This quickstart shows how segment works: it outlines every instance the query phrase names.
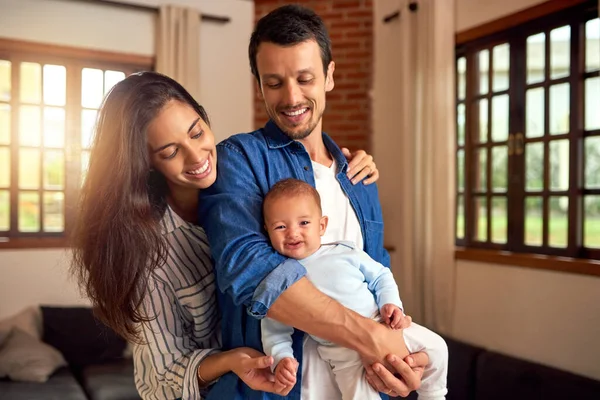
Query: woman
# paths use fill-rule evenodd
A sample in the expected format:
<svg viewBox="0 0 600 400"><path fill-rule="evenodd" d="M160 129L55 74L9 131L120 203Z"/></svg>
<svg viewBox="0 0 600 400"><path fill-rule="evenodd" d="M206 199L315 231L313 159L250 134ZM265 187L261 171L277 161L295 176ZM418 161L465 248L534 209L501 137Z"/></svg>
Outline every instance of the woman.
<svg viewBox="0 0 600 400"><path fill-rule="evenodd" d="M201 227L195 225L199 191L213 184L217 175L216 147L206 111L175 81L158 73L144 72L130 76L116 85L106 97L99 113L88 173L82 189L80 209L74 232L74 260L72 269L104 322L122 336L135 343L134 358L136 387L143 398L199 398L208 384L228 372L233 372L254 389L285 395L289 391L275 383L269 367L274 360L253 349L244 347L220 352L220 325L215 293L215 279L206 237ZM365 183L373 182L378 176L371 157L362 151L355 154L350 164L360 182L366 175L365 166L376 172Z"/></svg>

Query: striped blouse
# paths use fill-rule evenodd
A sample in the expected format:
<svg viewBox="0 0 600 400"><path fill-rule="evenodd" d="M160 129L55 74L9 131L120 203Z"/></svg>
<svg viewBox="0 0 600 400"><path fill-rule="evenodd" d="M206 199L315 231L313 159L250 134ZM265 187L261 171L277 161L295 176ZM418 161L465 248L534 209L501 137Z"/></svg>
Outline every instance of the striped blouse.
<svg viewBox="0 0 600 400"><path fill-rule="evenodd" d="M162 223L162 230L168 244L167 262L153 273L150 280L148 293L143 303L143 309L146 315L157 317L148 323L142 324L142 337L144 344L134 346L135 381L138 392L143 399L201 399L201 391L198 384L197 369L202 360L221 347L220 320L215 292L216 288L212 262L207 238L203 229L180 218L171 208L167 207Z"/></svg>

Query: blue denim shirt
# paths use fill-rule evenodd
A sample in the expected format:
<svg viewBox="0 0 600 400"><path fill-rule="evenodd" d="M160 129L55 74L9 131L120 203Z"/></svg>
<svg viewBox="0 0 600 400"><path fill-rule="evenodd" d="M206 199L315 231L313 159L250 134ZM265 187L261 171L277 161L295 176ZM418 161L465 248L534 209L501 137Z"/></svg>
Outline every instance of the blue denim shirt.
<svg viewBox="0 0 600 400"><path fill-rule="evenodd" d="M260 328L260 319L265 317L269 308L282 292L306 274L304 267L298 261L281 256L271 246L264 226L262 208L263 198L272 186L281 179L296 178L315 186L314 176L310 157L302 144L289 138L270 120L265 127L251 133L234 135L217 145L218 168L216 183L200 193L199 220L208 235L214 260L222 318L223 349L247 346L262 351ZM336 176L356 213L362 230L365 251L375 260L389 267L389 255L383 247L383 225L381 209L376 185L352 184L346 175L348 163L340 149L327 134L323 134L323 140L327 149L335 159L338 167ZM253 391L233 374L229 373L221 378L210 391L208 400L219 400L248 399L253 400L282 399L277 395ZM293 336L293 346L294 354L299 363L297 383L286 399L300 400L303 331L296 330Z"/></svg>

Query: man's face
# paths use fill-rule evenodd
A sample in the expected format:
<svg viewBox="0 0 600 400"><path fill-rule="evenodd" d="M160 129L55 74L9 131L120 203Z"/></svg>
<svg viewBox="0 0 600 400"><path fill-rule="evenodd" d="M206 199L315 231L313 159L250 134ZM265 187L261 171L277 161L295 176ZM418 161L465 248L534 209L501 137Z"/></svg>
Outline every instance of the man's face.
<svg viewBox="0 0 600 400"><path fill-rule="evenodd" d="M286 135L295 140L302 140L311 134L317 127L320 132L322 125L322 116L325 109L325 93L332 90L334 86L333 73L335 66L333 61L328 67L327 74L324 73L319 44L314 40L308 40L292 46L281 46L268 42L263 42L259 46L256 58L260 81L260 92L265 103L266 110L269 116Z"/></svg>

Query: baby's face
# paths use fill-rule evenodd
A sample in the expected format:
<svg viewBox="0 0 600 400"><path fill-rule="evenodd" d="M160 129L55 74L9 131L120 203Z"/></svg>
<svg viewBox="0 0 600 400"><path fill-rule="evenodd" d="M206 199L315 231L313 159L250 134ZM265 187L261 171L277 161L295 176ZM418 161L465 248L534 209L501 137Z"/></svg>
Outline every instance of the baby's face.
<svg viewBox="0 0 600 400"><path fill-rule="evenodd" d="M327 217L322 217L320 210L313 198L307 195L292 197L283 196L270 201L265 212L265 226L270 238L272 246L282 255L296 259L302 259L314 253L321 246L321 237L325 232L327 224Z"/></svg>

